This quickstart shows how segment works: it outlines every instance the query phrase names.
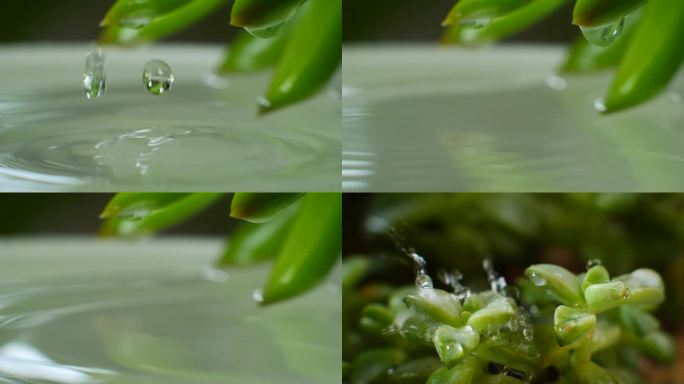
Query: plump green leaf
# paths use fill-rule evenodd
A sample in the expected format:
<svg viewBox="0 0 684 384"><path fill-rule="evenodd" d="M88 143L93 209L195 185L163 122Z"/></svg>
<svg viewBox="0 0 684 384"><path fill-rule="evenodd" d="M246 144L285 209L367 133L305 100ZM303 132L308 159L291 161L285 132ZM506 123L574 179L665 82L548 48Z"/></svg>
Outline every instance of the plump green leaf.
<svg viewBox="0 0 684 384"><path fill-rule="evenodd" d="M301 8L292 27L282 57L276 67L274 75L268 89L260 102L260 113L266 113L307 98L314 94L324 86L335 72L341 61L342 1L338 0L308 0Z"/></svg>
<svg viewBox="0 0 684 384"><path fill-rule="evenodd" d="M579 280L576 276L564 268L550 264L537 264L526 269L525 274L531 281L535 285L544 288L554 296L561 303L572 307L580 305L584 303Z"/></svg>
<svg viewBox="0 0 684 384"><path fill-rule="evenodd" d="M237 229L230 234L226 248L222 256L219 261L219 265L249 265L275 258L283 245L291 227L294 218L298 210L298 204L293 204L288 207L273 219L267 222L258 224L247 222L240 223Z"/></svg>
<svg viewBox="0 0 684 384"><path fill-rule="evenodd" d="M613 23L623 18L632 13L645 4L649 0L577 0L574 8L572 21L574 25L593 27Z"/></svg>
<svg viewBox="0 0 684 384"><path fill-rule="evenodd" d="M231 207L230 216L234 218L248 221L254 223L262 223L271 220L288 207L296 202L304 195L300 193L235 193L231 202Z"/></svg>
<svg viewBox="0 0 684 384"><path fill-rule="evenodd" d="M238 35L231 43L224 61L218 69L218 73L251 72L262 70L274 66L281 57L288 34L286 33L280 33L276 36L268 39L255 37L247 32L242 31Z"/></svg>
<svg viewBox="0 0 684 384"><path fill-rule="evenodd" d="M341 249L341 232L342 210L341 193L310 193L302 197L300 209L292 224L287 238L277 258L266 285L263 290L263 304L271 303L283 300L302 293L310 289L323 279L332 268L340 255Z"/></svg>
<svg viewBox="0 0 684 384"><path fill-rule="evenodd" d="M597 318L594 314L582 309L576 309L561 305L556 308L554 315L554 327L558 341L561 346L572 344L592 335L596 327Z"/></svg>

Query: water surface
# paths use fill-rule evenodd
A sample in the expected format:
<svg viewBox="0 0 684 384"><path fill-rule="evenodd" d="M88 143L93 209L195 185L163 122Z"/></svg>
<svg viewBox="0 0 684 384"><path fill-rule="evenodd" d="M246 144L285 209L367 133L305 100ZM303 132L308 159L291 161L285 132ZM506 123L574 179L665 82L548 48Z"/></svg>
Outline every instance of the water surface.
<svg viewBox="0 0 684 384"><path fill-rule="evenodd" d="M680 93L684 90L684 78L680 78L670 90L649 104L618 114L602 116L593 109L593 102L602 96L610 81L609 73L559 78L552 75L562 57L562 50L554 47L505 46L480 50L446 49L430 46L388 45L351 47L345 49L343 101L343 190L348 191L624 191L682 190L684 179L675 177L684 165L684 104Z"/></svg>
<svg viewBox="0 0 684 384"><path fill-rule="evenodd" d="M136 243L74 239L20 239L0 241L0 383L26 384L41 383L79 384L98 383L156 384L167 383L220 384L231 383L254 384L319 384L339 381L341 354L341 294L338 276L309 294L285 303L258 309L251 295L267 278L268 266L220 271L212 268L212 261L220 250L220 241L189 238Z"/></svg>
<svg viewBox="0 0 684 384"><path fill-rule="evenodd" d="M107 85L106 93L97 99L87 100L81 85L85 57L90 48L86 46L32 45L0 47L0 191L145 191L233 191L237 190L266 191L339 191L340 157L340 91L330 88L311 101L261 117L257 117L257 99L265 89L271 75L267 72L221 78L211 74L220 62L223 46L171 46L149 47L133 50L105 50ZM159 96L149 94L142 83L143 66L151 59L162 59L173 68L175 80L172 91Z"/></svg>

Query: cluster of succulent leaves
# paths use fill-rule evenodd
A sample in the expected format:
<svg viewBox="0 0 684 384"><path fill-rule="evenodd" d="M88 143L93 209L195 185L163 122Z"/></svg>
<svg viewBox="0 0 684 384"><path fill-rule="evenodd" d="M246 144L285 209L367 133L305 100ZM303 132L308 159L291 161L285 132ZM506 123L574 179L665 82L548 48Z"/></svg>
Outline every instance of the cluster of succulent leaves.
<svg viewBox="0 0 684 384"><path fill-rule="evenodd" d="M312 96L325 85L336 71L341 61L342 0L234 0L230 15L230 24L243 29L231 44L224 61L218 69L219 73L239 73L259 71L275 67L271 82L259 103L259 113L269 112ZM101 22L103 30L98 44L109 45L134 46L158 40L188 27L227 4L229 0L117 0Z"/></svg>
<svg viewBox="0 0 684 384"><path fill-rule="evenodd" d="M277 302L297 296L313 288L326 276L340 256L341 238L341 195L334 193L237 193L232 196L230 216L241 221L228 238L225 249L217 263L219 267L244 266L275 259L269 278L262 290L262 304ZM137 238L152 235L185 221L211 206L222 198L224 194L212 193L119 193L112 198L100 216L104 221L100 232L101 236L114 236L128 238Z"/></svg>
<svg viewBox="0 0 684 384"><path fill-rule="evenodd" d="M598 46L581 37L574 43L566 60L561 69L565 73L584 73L618 67L612 83L602 103L601 112L611 112L629 108L647 101L658 95L675 76L684 60L684 35L681 30L684 19L684 3L680 1L664 0L575 0L572 23L587 31L587 35L598 35ZM478 45L495 41L508 37L540 21L552 13L568 4L570 0L459 0L449 13L443 24L447 27L442 40L446 43L455 43L465 45ZM621 35L611 42L616 35Z"/></svg>
<svg viewBox="0 0 684 384"><path fill-rule="evenodd" d="M417 280L416 286L397 288L381 283L367 281L373 260L364 256L345 259L343 281L344 294L343 365L345 382L351 384L410 384L529 383L606 384L641 383L637 370L640 359L646 356L661 363L671 363L675 353L673 341L660 328L659 322L650 312L664 300L664 285L658 273L649 269L638 269L629 274L611 278L603 265L592 265L585 274L576 275L561 267L550 264L531 265L517 284L520 290L493 283L492 289L474 293L457 290L451 293Z"/></svg>
<svg viewBox="0 0 684 384"><path fill-rule="evenodd" d="M356 227L367 229L363 251L376 250L380 251L393 247L386 235L389 228L401 229L404 243L421 250L421 255L432 265L450 270L456 268L464 274L466 283L471 286L476 285L481 271L481 260L488 255L496 255L497 270L512 277L521 273L521 266L542 262L566 265L574 269L581 269L589 260L600 259L605 267L616 274L624 274L642 266L664 272L669 304L659 310L659 318L679 325L684 318L684 286L680 283L684 277L684 260L681 256L684 250L684 194L571 194L402 194L375 196L369 201L367 219ZM393 269L392 275L402 274L404 280L410 277L410 270ZM468 255L458 258L453 255Z"/></svg>

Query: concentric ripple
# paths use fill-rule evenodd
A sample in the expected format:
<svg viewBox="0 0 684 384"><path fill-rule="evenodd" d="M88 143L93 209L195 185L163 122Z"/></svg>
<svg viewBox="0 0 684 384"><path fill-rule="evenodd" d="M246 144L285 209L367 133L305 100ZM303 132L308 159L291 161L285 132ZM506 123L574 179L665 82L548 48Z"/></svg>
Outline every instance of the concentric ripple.
<svg viewBox="0 0 684 384"><path fill-rule="evenodd" d="M340 150L339 99L333 92L324 92L315 99L297 106L260 117L256 115L256 100L267 84L269 74L241 75L224 79L206 75L218 60L219 48L166 47L147 51L116 51L107 53L108 92L97 100L85 100L76 75L82 68L81 61L87 48L69 47L46 47L2 48L3 61L0 65L0 82L4 86L0 93L0 190L128 190L165 189L178 191L203 190L298 190L302 189L331 190L339 189ZM161 57L173 65L177 80L173 92L162 98L151 97L139 83L139 67L148 57Z"/></svg>
<svg viewBox="0 0 684 384"><path fill-rule="evenodd" d="M252 292L267 278L268 266L223 272L211 267L212 258L220 252L220 241L187 238L140 243L102 242L80 239L33 239L2 241L4 267L0 273L0 383L119 384L127 383L144 384L219 384L232 383L315 384L339 381L341 352L340 336L340 287L332 281L311 293L282 305L261 308L252 300Z"/></svg>

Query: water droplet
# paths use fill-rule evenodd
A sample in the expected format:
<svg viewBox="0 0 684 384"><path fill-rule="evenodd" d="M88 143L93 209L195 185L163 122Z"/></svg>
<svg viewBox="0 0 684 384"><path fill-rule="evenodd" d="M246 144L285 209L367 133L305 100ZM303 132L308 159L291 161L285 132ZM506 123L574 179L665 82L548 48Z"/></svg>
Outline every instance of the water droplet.
<svg viewBox="0 0 684 384"><path fill-rule="evenodd" d="M602 261L599 259L595 259L597 258L593 259L592 259L587 262L586 267L588 269L590 269L596 266L602 265Z"/></svg>
<svg viewBox="0 0 684 384"><path fill-rule="evenodd" d="M415 265L416 273L418 275L422 274L426 274L426 263L425 259L412 250L409 250L408 255L413 261Z"/></svg>
<svg viewBox="0 0 684 384"><path fill-rule="evenodd" d="M152 21L154 14L148 10L140 10L130 14L123 18L118 21L118 25L121 27L139 29L144 27Z"/></svg>
<svg viewBox="0 0 684 384"><path fill-rule="evenodd" d="M613 299L624 299L628 298L631 294L631 291L630 291L625 284L621 283L616 285L616 286L612 288L610 294Z"/></svg>
<svg viewBox="0 0 684 384"><path fill-rule="evenodd" d="M493 19L493 15L488 13L479 13L479 14L468 17L461 19L458 23L460 27L471 29L478 29L483 28L490 24Z"/></svg>
<svg viewBox="0 0 684 384"><path fill-rule="evenodd" d="M433 287L432 279L426 274L418 274L415 280L415 284L417 288L422 289L432 289Z"/></svg>
<svg viewBox="0 0 684 384"><path fill-rule="evenodd" d="M155 95L160 95L170 91L174 81L174 76L170 67L168 64L161 60L151 60L144 65L143 72L143 83L146 89L151 93Z"/></svg>
<svg viewBox="0 0 684 384"><path fill-rule="evenodd" d="M566 89L567 85L567 81L563 78L557 75L553 74L547 77L546 82L549 87L555 90L562 90Z"/></svg>
<svg viewBox="0 0 684 384"><path fill-rule="evenodd" d="M274 37L283 27L287 23L283 22L283 23L274 24L268 26L255 28L251 27L244 27L245 31L256 37L260 38L264 38L266 39Z"/></svg>
<svg viewBox="0 0 684 384"><path fill-rule="evenodd" d="M530 342L533 340L534 332L532 328L531 327L527 327L523 329L523 336L526 340Z"/></svg>
<svg viewBox="0 0 684 384"><path fill-rule="evenodd" d="M535 286L543 286L547 283L546 279L537 273L535 272L531 272L530 277L530 279Z"/></svg>
<svg viewBox="0 0 684 384"><path fill-rule="evenodd" d="M103 95L106 89L106 76L104 70L104 66L105 58L100 48L96 48L87 54L85 61L85 68L82 81L85 93L87 99L95 99Z"/></svg>
<svg viewBox="0 0 684 384"><path fill-rule="evenodd" d="M616 22L596 27L579 27L587 40L593 44L599 46L608 46L620 36L624 27L624 18Z"/></svg>
<svg viewBox="0 0 684 384"><path fill-rule="evenodd" d="M264 298L263 297L263 290L261 289L257 289L253 292L252 296L254 300L260 303L263 302Z"/></svg>
<svg viewBox="0 0 684 384"><path fill-rule="evenodd" d="M504 277L500 276L496 271L493 266L492 260L489 258L485 258L483 261L483 268L486 272L488 281L489 281L491 290L498 293L505 294L507 283Z"/></svg>
<svg viewBox="0 0 684 384"><path fill-rule="evenodd" d="M606 112L607 110L607 108L605 104L603 99L599 99L595 100L593 105L595 110L599 112Z"/></svg>

